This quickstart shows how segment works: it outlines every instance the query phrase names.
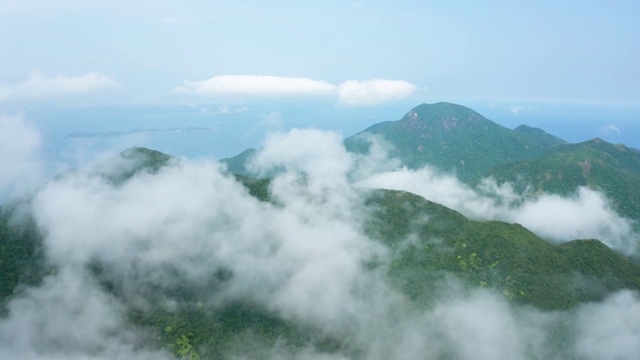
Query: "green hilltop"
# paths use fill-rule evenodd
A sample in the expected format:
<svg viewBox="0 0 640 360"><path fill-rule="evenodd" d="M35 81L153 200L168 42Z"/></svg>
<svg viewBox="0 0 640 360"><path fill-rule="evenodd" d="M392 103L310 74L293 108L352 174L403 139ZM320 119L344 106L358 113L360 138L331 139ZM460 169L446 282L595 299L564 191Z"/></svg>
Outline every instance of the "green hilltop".
<svg viewBox="0 0 640 360"><path fill-rule="evenodd" d="M546 193L565 195L573 193L580 186L585 186L603 192L612 202L618 214L640 222L640 153L635 149L627 147L621 144L615 145L600 139L594 139L576 144L560 144L546 154L538 158L521 161L497 167L486 172L473 181L478 182L480 178L490 176L501 182L509 182L516 185L516 191L533 194Z"/></svg>
<svg viewBox="0 0 640 360"><path fill-rule="evenodd" d="M397 285L409 296L416 299L428 297L439 281L442 272L453 274L474 286L491 287L501 292L511 300L549 310L567 308L581 302L598 300L611 292L624 288L640 289L640 267L597 240L577 240L560 245L550 244L518 224L510 224L498 221L473 221L450 209L410 193L390 190L377 190L369 201L375 210L369 228L374 238L380 239L397 251L389 271ZM417 241L408 241L411 235L418 234Z"/></svg>
<svg viewBox="0 0 640 360"><path fill-rule="evenodd" d="M513 130L501 126L464 106L448 103L421 104L410 111L401 120L378 123L359 133L344 140L347 150L357 153L367 153L370 146L369 135L379 136L391 145L390 155L400 160L409 168L416 169L426 165L451 173L471 185L477 185L482 178L493 177L500 183L511 182L519 193L535 196L543 193L565 195L573 194L579 186L584 186L603 192L613 203L614 207L619 214L640 223L640 169L640 151L620 144L614 145L600 139L595 139L577 144L571 144L540 129L522 125ZM245 166L256 150L250 149L234 157L224 160L230 172L248 176L252 175Z"/></svg>
<svg viewBox="0 0 640 360"><path fill-rule="evenodd" d="M535 197L542 194L572 195L580 185L600 191L610 199L615 210L622 216L635 221L636 231L640 228L640 151L621 144L615 145L600 139L595 139L576 144L568 143L540 129L522 125L513 130L498 125L472 110L459 105L447 103L421 104L403 116L402 120L379 123L345 140L346 149L359 153L367 153L369 145L367 135L372 134L380 136L392 145L391 155L397 157L408 167L413 169L428 165L453 173L461 180L473 186L477 185L483 178L492 177L500 183L511 182L519 193Z"/></svg>
<svg viewBox="0 0 640 360"><path fill-rule="evenodd" d="M252 156L256 155L257 149L250 148L245 150L239 154L235 156L230 158L222 159L221 162L227 166L228 171L238 175L252 176L251 172L246 168Z"/></svg>
<svg viewBox="0 0 640 360"><path fill-rule="evenodd" d="M464 180L477 176L499 165L521 160L534 158L543 154L564 141L541 130L528 127L521 127L515 130L505 128L487 119L478 113L466 107L450 103L421 104L410 111L400 120L380 123L344 140L348 150L359 153L367 152L369 146L365 135L379 135L392 145L391 155L400 159L410 168L419 168L428 164L449 172L453 172L460 178Z"/></svg>

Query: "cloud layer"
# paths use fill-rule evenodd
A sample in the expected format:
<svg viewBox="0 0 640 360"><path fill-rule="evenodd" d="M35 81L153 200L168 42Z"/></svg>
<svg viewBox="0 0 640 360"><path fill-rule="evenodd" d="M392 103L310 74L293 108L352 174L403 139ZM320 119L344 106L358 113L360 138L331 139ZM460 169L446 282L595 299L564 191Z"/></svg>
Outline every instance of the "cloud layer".
<svg viewBox="0 0 640 360"><path fill-rule="evenodd" d="M632 221L617 214L606 197L601 193L582 187L577 189L573 196L569 197L547 194L534 198L529 198L516 193L509 183L498 185L493 179L486 179L476 188L472 188L450 175L444 174L428 166L418 170L402 169L378 173L362 180L363 186L409 191L460 212L469 218L481 220L500 220L513 223L519 223L543 238L558 243L576 239L597 238L612 248L626 254L634 254L638 252L639 237L633 230Z"/></svg>
<svg viewBox="0 0 640 360"><path fill-rule="evenodd" d="M39 71L33 70L26 82L4 85L0 84L0 103L19 100L31 100L51 98L77 94L84 94L100 90L116 88L120 84L101 73L93 72L78 76L68 76L59 74L55 76L49 77L44 76Z"/></svg>
<svg viewBox="0 0 640 360"><path fill-rule="evenodd" d="M186 81L180 86L174 89L174 92L218 97L225 96L273 97L292 96L338 96L340 103L349 106L365 106L374 105L386 102L400 100L410 96L417 90L416 86L405 81L396 80L376 79L364 81L352 80L346 81L338 85L331 84L324 81L305 78L299 78L268 76L238 75L223 75L200 81Z"/></svg>
<svg viewBox="0 0 640 360"><path fill-rule="evenodd" d="M46 256L57 269L39 286L25 289L8 303L9 315L0 320L0 357L34 359L112 359L170 359L168 352L147 346L150 334L127 323L126 309L159 306L170 312L181 307L180 299L162 290L187 285L201 289L201 306L211 313L228 301L243 301L267 310L294 325L342 340L347 346L326 352L311 345L292 347L283 340L259 349L271 359L413 359L420 358L499 359L632 358L640 351L639 297L635 292L622 291L599 303L581 305L572 311L550 313L509 303L500 293L485 289L466 289L454 279L444 280L441 287L432 289L436 300L432 306L417 306L390 284L384 269L392 259L391 250L366 235L362 228L368 213L362 199L369 186L394 184L420 192L428 198L479 217L500 217L508 206L523 201L506 186L500 187L488 181L476 190L460 185L455 179L428 169L412 172L387 169L383 145L375 143L373 159L358 157L345 151L340 135L330 132L297 129L269 136L251 165L256 172L276 174L270 186L273 202L259 202L217 162L175 160L155 174L141 173L117 185L91 171L77 171L51 180L38 191L30 205L34 219L45 238ZM606 200L580 190L574 198L563 200L578 205L581 212L606 208ZM89 269L97 264L122 293L116 298L99 285ZM211 286L211 280L222 267L233 275L224 286ZM115 172L135 166L135 159L119 159L110 168ZM238 341L238 358L249 358L246 333ZM525 204L512 209L530 215ZM549 213L548 203L537 210ZM369 266L374 261L381 264L378 268Z"/></svg>
<svg viewBox="0 0 640 360"><path fill-rule="evenodd" d="M42 167L40 160L42 140L37 128L30 123L22 116L17 115L15 116L0 116L0 163L2 167L2 171L0 171L0 199L5 195L26 190L35 185L40 178Z"/></svg>

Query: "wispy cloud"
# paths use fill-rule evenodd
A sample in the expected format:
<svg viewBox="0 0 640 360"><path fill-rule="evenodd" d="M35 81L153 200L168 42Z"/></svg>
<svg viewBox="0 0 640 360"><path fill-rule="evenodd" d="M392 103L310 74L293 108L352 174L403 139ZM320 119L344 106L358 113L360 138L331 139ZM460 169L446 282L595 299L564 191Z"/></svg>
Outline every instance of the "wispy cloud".
<svg viewBox="0 0 640 360"><path fill-rule="evenodd" d="M338 96L339 103L349 106L369 106L391 101L396 101L410 96L417 90L417 86L408 82L399 80L375 79L363 81L357 80L349 80L337 85L325 81L306 78L301 78L270 76L240 75L223 75L200 81L187 81L173 90L177 93L201 95L214 97L235 96L266 97L302 96Z"/></svg>
<svg viewBox="0 0 640 360"><path fill-rule="evenodd" d="M612 124L609 124L601 129L601 131L605 136L616 135L620 135L620 129L619 127Z"/></svg>
<svg viewBox="0 0 640 360"><path fill-rule="evenodd" d="M40 175L41 165L39 159L42 142L41 135L35 127L21 116L6 116L0 118L0 164L2 167L0 174L0 197L6 193L10 193L17 191L27 190L32 185L36 185Z"/></svg>
<svg viewBox="0 0 640 360"><path fill-rule="evenodd" d="M520 106L512 106L510 109L511 112L516 116L518 116L520 112L524 110L524 107Z"/></svg>
<svg viewBox="0 0 640 360"><path fill-rule="evenodd" d="M37 190L29 205L34 222L42 232L46 259L57 268L39 284L15 294L7 303L7 315L0 318L0 358L53 359L170 359L172 354L145 343L154 333L128 323L128 310L191 308L176 293L162 289L197 289L203 298L198 303L206 314L216 314L225 304L246 303L259 311L264 308L296 329L304 329L344 345L328 351L315 347L313 341L301 346L279 341L275 344L255 342L255 352L247 354L246 343L256 338L249 332L229 333L231 350L237 358L254 357L262 351L266 359L387 359L444 358L518 359L533 358L632 359L640 350L640 299L637 293L623 290L598 302L577 306L570 311L547 312L508 302L501 292L485 288L468 289L454 279L430 290L435 299L433 306L415 305L392 283L386 271L395 257L388 248L363 230L371 210L364 201L367 191L354 182L353 175L371 176L357 171L363 160L347 152L339 133L296 129L270 135L250 165L258 172L275 173L269 189L273 202L259 202L217 163L208 160L194 161L176 160L153 175L142 172L118 185L105 181L100 172L76 171L53 179ZM464 212L491 214L497 195L509 204L511 188L486 184L480 193L428 168L421 172L385 172L387 183L415 187L431 200L463 207ZM578 217L601 200L587 198L572 210L562 205L560 210ZM379 144L373 158L364 162L368 170L385 163L384 144ZM106 281L116 287L121 296L101 285L90 268L98 264ZM120 158L110 170L114 172L136 166L136 159ZM222 268L233 274L221 285L210 282ZM555 200L539 210L546 212L560 204ZM558 329L572 331L559 340ZM380 263L380 272L370 265Z"/></svg>
<svg viewBox="0 0 640 360"><path fill-rule="evenodd" d="M412 192L456 210L473 219L486 220L499 220L521 224L543 238L559 243L581 238L597 238L612 248L626 254L635 254L638 250L637 242L639 237L633 230L631 221L618 215L612 207L610 202L603 194L587 188L577 188L572 196L563 197L551 194L543 194L533 200L515 192L509 183L498 185L494 179L486 179L475 189L463 183L453 176L438 171L428 166L418 170L403 169L375 174L363 181L363 185L375 188L387 188Z"/></svg>
<svg viewBox="0 0 640 360"><path fill-rule="evenodd" d="M180 86L175 89L176 92L183 93L189 93L214 96L219 95L241 95L274 97L296 95L330 95L335 93L336 89L335 85L322 81L305 78L282 77L272 76L236 75L223 75L213 77L209 79L200 81L186 81Z"/></svg>
<svg viewBox="0 0 640 360"><path fill-rule="evenodd" d="M5 102L17 100L30 100L61 97L62 96L78 94L84 94L100 90L116 88L119 86L118 82L101 73L93 72L78 76L68 76L60 74L51 77L47 77L41 74L38 70L33 70L25 82L4 85L0 83L0 102Z"/></svg>
<svg viewBox="0 0 640 360"><path fill-rule="evenodd" d="M390 101L400 100L411 95L417 90L417 86L406 81L377 79L365 81L352 80L346 81L339 85L339 98L341 103L351 106L362 106L373 105Z"/></svg>
<svg viewBox="0 0 640 360"><path fill-rule="evenodd" d="M225 115L232 115L245 113L249 111L249 108L245 106L232 107L228 105L222 105L217 108L216 114Z"/></svg>

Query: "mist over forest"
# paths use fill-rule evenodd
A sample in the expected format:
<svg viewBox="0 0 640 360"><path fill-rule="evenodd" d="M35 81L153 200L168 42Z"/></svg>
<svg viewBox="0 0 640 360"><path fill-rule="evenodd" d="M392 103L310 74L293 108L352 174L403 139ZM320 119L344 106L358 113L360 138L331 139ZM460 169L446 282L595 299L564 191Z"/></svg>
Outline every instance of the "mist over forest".
<svg viewBox="0 0 640 360"><path fill-rule="evenodd" d="M393 276L398 256L406 250L456 252L439 238L422 239L412 230L390 245L368 227L382 207L370 202L382 188L395 190L390 199L402 199L407 191L454 210L472 220L517 223L555 245L578 239L597 239L624 256L638 256L638 238L633 221L618 214L603 193L587 187L576 188L569 196L545 194L533 198L517 192L514 185L486 178L476 186L463 183L453 175L429 166L411 170L389 154L389 143L372 136L367 154L347 152L341 134L315 129L295 129L269 136L248 164L250 171L270 181L241 179L227 171L226 165L212 159L161 158L162 163L148 166L155 154L138 153L97 156L93 166L61 173L50 179L42 179L38 129L23 118L1 118L0 161L4 167L0 183L3 192L12 196L2 209L12 208L9 226L31 226L43 240L37 256L43 276L39 282L19 285L4 301L0 329L0 357L8 359L167 359L178 358L281 359L449 359L633 359L640 351L640 296L636 290L620 289L596 301L577 303L569 308L545 309L514 298L506 288L470 284L455 272L437 271L422 297L412 297ZM602 286L585 276L574 274L585 290ZM426 216L398 220L421 227L434 219ZM507 278L493 269L492 276ZM475 236L467 233L470 245Z"/></svg>

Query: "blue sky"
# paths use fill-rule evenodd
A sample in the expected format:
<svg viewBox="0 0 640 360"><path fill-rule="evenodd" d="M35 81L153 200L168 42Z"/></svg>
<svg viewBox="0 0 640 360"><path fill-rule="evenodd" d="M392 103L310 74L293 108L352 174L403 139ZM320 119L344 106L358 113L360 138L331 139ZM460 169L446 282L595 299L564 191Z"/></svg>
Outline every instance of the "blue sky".
<svg viewBox="0 0 640 360"><path fill-rule="evenodd" d="M336 87L350 80L360 81L360 90L371 78L408 82L381 84L396 93L379 96L379 100L342 101L346 105L367 105L413 97L419 101L439 100L460 101L475 100L624 103L640 102L640 5L638 1L437 1L308 1L142 1L0 0L0 102L43 101L57 98L57 102L90 104L176 102L189 100L207 102L250 101L249 97L265 98L265 94L251 91L262 78L227 78L246 85L246 91L234 93L224 86L218 91L208 91L201 86L203 81L222 76L248 75L308 79L308 84L272 84L288 89L275 94L335 97ZM83 84L61 86L64 79Z"/></svg>
<svg viewBox="0 0 640 360"><path fill-rule="evenodd" d="M640 1L304 1L167 1L0 0L0 115L24 114L45 129L57 127L52 115L40 116L48 110L130 105L143 106L184 105L206 107L218 115L228 112L241 112L249 132L264 125L269 114L287 124L305 123L289 108L310 109L317 113L331 107L331 114L314 122L313 126L337 128L347 135L378 121L399 119L406 111L423 102L451 101L472 107L494 121L513 128L522 122L543 128L574 142L597 136L638 147L638 141L633 142L640 118ZM86 131L85 119L95 131L127 128L127 120L116 122L102 116L87 116L66 127L71 131ZM202 125L200 119L182 117L185 126ZM566 130L587 121L591 123L579 133ZM131 122L131 127L158 127L152 123ZM121 118L133 120L135 112ZM164 121L161 126L178 126Z"/></svg>

